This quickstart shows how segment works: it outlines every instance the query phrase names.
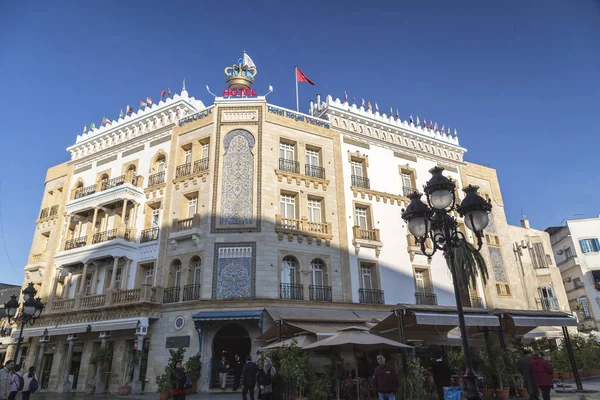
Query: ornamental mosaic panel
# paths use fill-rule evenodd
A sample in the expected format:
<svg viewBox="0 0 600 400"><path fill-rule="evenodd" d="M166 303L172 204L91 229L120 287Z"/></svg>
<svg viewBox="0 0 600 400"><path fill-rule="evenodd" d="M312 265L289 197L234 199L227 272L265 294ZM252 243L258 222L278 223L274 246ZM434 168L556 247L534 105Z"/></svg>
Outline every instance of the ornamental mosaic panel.
<svg viewBox="0 0 600 400"><path fill-rule="evenodd" d="M223 144L225 150L225 154L223 160L223 171L221 199L221 206L220 225L249 225L253 223L253 194L254 172L254 157L252 152L255 142L254 137L247 131L238 129L230 132L226 135Z"/></svg>
<svg viewBox="0 0 600 400"><path fill-rule="evenodd" d="M217 299L228 299L251 298L253 295L253 274L254 269L253 246L238 247L219 247L216 263L216 280L214 286L214 297Z"/></svg>
<svg viewBox="0 0 600 400"><path fill-rule="evenodd" d="M492 212L488 213L489 221L488 225L485 230L486 231L492 233L497 233L494 218Z"/></svg>
<svg viewBox="0 0 600 400"><path fill-rule="evenodd" d="M494 276L495 281L500 282L507 282L507 279L500 248L492 247L488 247L490 257L493 270Z"/></svg>

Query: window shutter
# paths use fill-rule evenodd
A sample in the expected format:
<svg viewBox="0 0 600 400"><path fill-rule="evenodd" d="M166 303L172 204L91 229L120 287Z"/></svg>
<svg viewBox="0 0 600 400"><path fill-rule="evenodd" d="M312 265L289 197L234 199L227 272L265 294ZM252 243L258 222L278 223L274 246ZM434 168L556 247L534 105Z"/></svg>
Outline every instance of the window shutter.
<svg viewBox="0 0 600 400"><path fill-rule="evenodd" d="M598 239L599 238L595 238L594 240L593 238L593 243L594 251L598 252L599 250L600 252L600 243Z"/></svg>
<svg viewBox="0 0 600 400"><path fill-rule="evenodd" d="M583 253L585 253L589 252L589 246L587 242L587 240L583 239L581 240L580 241L580 245Z"/></svg>

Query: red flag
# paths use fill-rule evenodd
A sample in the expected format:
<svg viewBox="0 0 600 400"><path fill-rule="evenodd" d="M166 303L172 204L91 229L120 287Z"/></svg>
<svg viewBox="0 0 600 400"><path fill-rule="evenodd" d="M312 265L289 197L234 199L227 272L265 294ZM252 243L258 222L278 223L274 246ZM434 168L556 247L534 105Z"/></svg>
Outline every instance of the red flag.
<svg viewBox="0 0 600 400"><path fill-rule="evenodd" d="M149 97L147 97L146 102L148 105L152 105L153 103L152 99Z"/></svg>
<svg viewBox="0 0 600 400"><path fill-rule="evenodd" d="M296 76L297 82L304 82L309 83L309 84L314 86L316 84L306 76L300 69L296 67Z"/></svg>
<svg viewBox="0 0 600 400"><path fill-rule="evenodd" d="M127 114L130 114L134 112L133 108L132 107L128 105L127 108Z"/></svg>
<svg viewBox="0 0 600 400"><path fill-rule="evenodd" d="M161 93L161 97L160 95L161 99L164 98L165 94L166 94L166 90L162 90Z"/></svg>
<svg viewBox="0 0 600 400"><path fill-rule="evenodd" d="M105 117L103 117L102 120L102 125L110 124L112 122L109 120Z"/></svg>

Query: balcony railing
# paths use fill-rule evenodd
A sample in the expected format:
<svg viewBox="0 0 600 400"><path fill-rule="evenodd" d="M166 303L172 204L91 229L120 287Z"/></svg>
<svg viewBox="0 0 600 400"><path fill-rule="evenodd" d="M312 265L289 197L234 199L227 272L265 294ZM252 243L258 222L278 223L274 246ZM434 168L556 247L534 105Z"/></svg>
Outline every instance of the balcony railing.
<svg viewBox="0 0 600 400"><path fill-rule="evenodd" d="M376 304L385 304L384 297L384 293L382 290L364 289L359 289L359 303Z"/></svg>
<svg viewBox="0 0 600 400"><path fill-rule="evenodd" d="M187 176L191 174L191 168L192 164L191 163L188 163L181 165L176 168L176 178L179 178Z"/></svg>
<svg viewBox="0 0 600 400"><path fill-rule="evenodd" d="M289 230L294 230L301 231L302 229L302 220L299 219L283 217L281 216L278 220L278 227L282 229Z"/></svg>
<svg viewBox="0 0 600 400"><path fill-rule="evenodd" d="M558 267L566 263L572 259L574 259L576 256L572 254L568 256L567 257L567 258L557 263L557 267Z"/></svg>
<svg viewBox="0 0 600 400"><path fill-rule="evenodd" d="M180 288L181 287L177 286L176 287L172 287L166 288L164 290L163 303L174 303L179 301L180 295Z"/></svg>
<svg viewBox="0 0 600 400"><path fill-rule="evenodd" d="M142 288L137 288L139 289L123 290L117 291L112 293L112 304L126 304L140 301Z"/></svg>
<svg viewBox="0 0 600 400"><path fill-rule="evenodd" d="M288 300L304 300L303 286L302 284L280 283L280 298Z"/></svg>
<svg viewBox="0 0 600 400"><path fill-rule="evenodd" d="M299 162L296 161L283 158L279 158L279 169L282 171L295 173L299 173Z"/></svg>
<svg viewBox="0 0 600 400"><path fill-rule="evenodd" d="M106 296L105 294L102 294L98 295L86 296L81 299L81 307L84 308L91 308L104 306L106 301Z"/></svg>
<svg viewBox="0 0 600 400"><path fill-rule="evenodd" d="M352 186L365 188L366 189L370 189L370 182L368 178L360 176L355 175L351 175L351 182Z"/></svg>
<svg viewBox="0 0 600 400"><path fill-rule="evenodd" d="M203 158L194 162L193 173L198 173L202 171L208 170L209 166L209 158Z"/></svg>
<svg viewBox="0 0 600 400"><path fill-rule="evenodd" d="M354 226L353 228L354 238L356 239L360 239L372 241L380 241L380 233L379 229L364 229L359 226Z"/></svg>
<svg viewBox="0 0 600 400"><path fill-rule="evenodd" d="M140 241L142 243L158 240L159 236L159 227L154 227L156 228L152 228L146 229L141 232L141 236Z"/></svg>
<svg viewBox="0 0 600 400"><path fill-rule="evenodd" d="M91 185L87 187L80 188L76 190L74 198L77 199L90 195L96 192L96 185Z"/></svg>
<svg viewBox="0 0 600 400"><path fill-rule="evenodd" d="M193 228L194 217L193 217L181 220L177 220L175 224L175 231L181 231L188 230Z"/></svg>
<svg viewBox="0 0 600 400"><path fill-rule="evenodd" d="M82 236L82 237L71 239L66 241L64 251L85 246L87 243L87 236Z"/></svg>
<svg viewBox="0 0 600 400"><path fill-rule="evenodd" d="M117 237L117 229L113 229L109 230L97 233L94 234L92 240L92 244L100 243L116 239Z"/></svg>
<svg viewBox="0 0 600 400"><path fill-rule="evenodd" d="M52 303L52 310L54 311L67 310L73 309L75 304L75 300L76 299L72 298L70 299L66 299L54 300Z"/></svg>
<svg viewBox="0 0 600 400"><path fill-rule="evenodd" d="M48 217L49 216L49 212L50 208L48 207L43 209L42 209L40 213L39 219L43 219Z"/></svg>
<svg viewBox="0 0 600 400"><path fill-rule="evenodd" d="M307 221L306 223L308 226L308 231L311 232L319 234L327 235L331 235L332 233L330 228L330 224L326 223Z"/></svg>
<svg viewBox="0 0 600 400"><path fill-rule="evenodd" d="M417 190L415 188L408 186L403 186L402 191L404 197L408 196L408 195L413 193Z"/></svg>
<svg viewBox="0 0 600 400"><path fill-rule="evenodd" d="M316 178L325 179L325 170L323 167L315 166L307 164L306 166L305 164L305 174L312 177Z"/></svg>
<svg viewBox="0 0 600 400"><path fill-rule="evenodd" d="M189 284L191 285L186 285L184 286L183 295L183 301L191 301L200 299L200 284Z"/></svg>
<svg viewBox="0 0 600 400"><path fill-rule="evenodd" d="M437 305L437 295L432 293L420 292L416 292L415 295L416 304L419 305Z"/></svg>
<svg viewBox="0 0 600 400"><path fill-rule="evenodd" d="M331 286L323 286L309 285L309 299L319 301L325 301L332 302L332 290Z"/></svg>
<svg viewBox="0 0 600 400"><path fill-rule="evenodd" d="M536 301L537 304L539 309L546 310L559 310L559 306L558 299L549 297L547 298L537 298Z"/></svg>
<svg viewBox="0 0 600 400"><path fill-rule="evenodd" d="M106 180L102 182L101 189L102 191L110 189L121 185L127 182L126 175L122 175L117 177L116 177L109 180ZM129 183L133 184L135 187L137 184L137 176L133 175L130 182Z"/></svg>
<svg viewBox="0 0 600 400"><path fill-rule="evenodd" d="M165 183L165 171L161 171L161 172L156 173L149 176L148 181L148 188L149 188Z"/></svg>
<svg viewBox="0 0 600 400"><path fill-rule="evenodd" d="M471 307L476 308L484 308L483 298L479 297L472 296L471 295L470 300Z"/></svg>

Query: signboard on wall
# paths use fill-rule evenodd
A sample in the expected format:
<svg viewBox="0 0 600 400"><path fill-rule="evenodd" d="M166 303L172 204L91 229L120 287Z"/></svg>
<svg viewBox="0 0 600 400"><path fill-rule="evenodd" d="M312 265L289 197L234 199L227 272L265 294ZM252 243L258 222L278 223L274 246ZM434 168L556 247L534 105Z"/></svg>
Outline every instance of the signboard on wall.
<svg viewBox="0 0 600 400"><path fill-rule="evenodd" d="M187 336L177 336L167 337L166 340L166 348L175 348L184 347L182 348L190 347L190 337L189 335Z"/></svg>

